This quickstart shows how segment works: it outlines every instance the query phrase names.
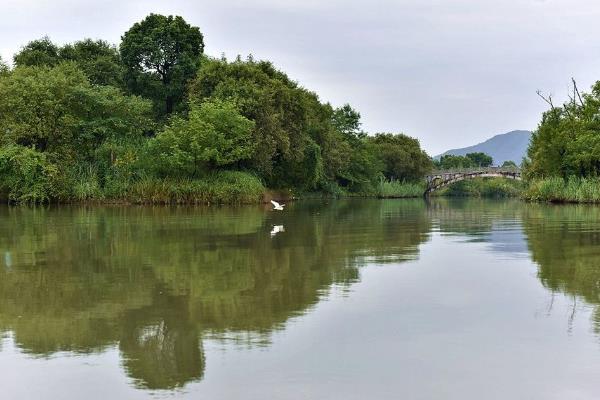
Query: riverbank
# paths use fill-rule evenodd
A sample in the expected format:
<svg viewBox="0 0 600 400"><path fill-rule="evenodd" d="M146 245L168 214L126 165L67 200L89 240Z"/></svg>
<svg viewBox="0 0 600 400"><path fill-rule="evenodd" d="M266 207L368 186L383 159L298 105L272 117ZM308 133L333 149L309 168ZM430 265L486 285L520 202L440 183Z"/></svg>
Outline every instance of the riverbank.
<svg viewBox="0 0 600 400"><path fill-rule="evenodd" d="M588 178L572 177L566 180L559 177L552 177L531 181L523 194L523 199L530 201L560 203L600 203L600 178Z"/></svg>
<svg viewBox="0 0 600 400"><path fill-rule="evenodd" d="M84 203L107 204L138 204L159 205L178 204L200 205L217 204L253 204L268 203L272 200L287 201L303 198L344 198L348 197L367 198L421 198L426 188L425 182L405 182L381 179L378 183L367 190L355 193L347 191L337 186L333 188L329 187L317 192L306 192L289 189L271 189L266 187L258 176L250 173L238 171L221 171L209 175L201 179L144 177L116 182L101 182L92 174L80 176L53 198L51 192L38 187L6 186L0 193L0 201L4 202L25 204L46 203Z"/></svg>
<svg viewBox="0 0 600 400"><path fill-rule="evenodd" d="M329 188L316 192L305 192L288 189L275 190L267 188L255 174L238 171L221 171L208 175L202 179L145 177L131 181L99 183L97 179L80 178L58 198L37 195L44 192L37 187L24 188L20 187L12 191L6 186L0 196L0 201L5 202L26 204L39 203L73 203L175 205L244 204L260 204L275 200L287 202L296 199L319 198L377 198L386 199L421 198L426 188L425 182L406 182L382 179L369 190L356 193L345 191L338 187L333 190ZM575 203L600 203L600 178L571 178L567 180L554 177L525 182L496 178L486 178L461 181L430 194L436 197L514 198L532 202Z"/></svg>

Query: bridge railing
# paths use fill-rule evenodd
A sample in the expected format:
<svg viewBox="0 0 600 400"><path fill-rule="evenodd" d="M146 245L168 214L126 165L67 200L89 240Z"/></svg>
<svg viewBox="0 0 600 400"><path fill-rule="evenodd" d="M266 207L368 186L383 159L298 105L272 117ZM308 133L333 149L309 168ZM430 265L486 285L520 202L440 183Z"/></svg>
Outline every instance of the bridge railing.
<svg viewBox="0 0 600 400"><path fill-rule="evenodd" d="M521 172L520 168L516 167L472 167L470 168L459 168L455 169L435 170L430 173L429 176L451 174L462 174L485 173L519 173Z"/></svg>

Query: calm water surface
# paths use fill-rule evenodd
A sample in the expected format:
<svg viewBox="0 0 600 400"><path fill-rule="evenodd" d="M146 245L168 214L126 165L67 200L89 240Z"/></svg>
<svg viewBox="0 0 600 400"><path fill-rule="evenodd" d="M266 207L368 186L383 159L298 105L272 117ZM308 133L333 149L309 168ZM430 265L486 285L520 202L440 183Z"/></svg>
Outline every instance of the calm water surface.
<svg viewBox="0 0 600 400"><path fill-rule="evenodd" d="M600 208L583 206L551 206L493 201L358 200L292 203L281 214L262 207L218 208L69 207L57 208L0 208L0 399L142 399L151 398L234 399L600 399Z"/></svg>

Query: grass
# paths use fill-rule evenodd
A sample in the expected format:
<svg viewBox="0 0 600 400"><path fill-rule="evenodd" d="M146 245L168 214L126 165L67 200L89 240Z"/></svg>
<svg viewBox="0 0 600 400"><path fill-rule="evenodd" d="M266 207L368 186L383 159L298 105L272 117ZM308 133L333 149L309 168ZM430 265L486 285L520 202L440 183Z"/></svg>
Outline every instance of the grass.
<svg viewBox="0 0 600 400"><path fill-rule="evenodd" d="M387 180L381 179L377 187L376 192L377 197L382 198L410 198L423 197L426 187L424 182L415 183L393 180Z"/></svg>
<svg viewBox="0 0 600 400"><path fill-rule="evenodd" d="M551 177L531 181L523 195L523 199L531 201L560 202L581 203L600 203L600 178L588 178L572 177L566 180L559 177Z"/></svg>
<svg viewBox="0 0 600 400"><path fill-rule="evenodd" d="M252 174L236 171L223 171L212 174L201 180L144 178L132 184L127 193L127 199L133 203L144 204L244 204L259 203L266 189L258 178Z"/></svg>

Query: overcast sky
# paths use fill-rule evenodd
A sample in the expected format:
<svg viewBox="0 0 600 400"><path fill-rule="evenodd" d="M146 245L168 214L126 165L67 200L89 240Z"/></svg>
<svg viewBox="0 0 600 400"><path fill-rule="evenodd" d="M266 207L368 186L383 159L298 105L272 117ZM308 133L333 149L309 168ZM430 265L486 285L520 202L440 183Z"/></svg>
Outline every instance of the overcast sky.
<svg viewBox="0 0 600 400"><path fill-rule="evenodd" d="M204 33L207 54L218 56L225 53L228 58L251 53L257 58L270 60L305 87L318 93L322 99L338 106L348 102L362 113L364 129L370 132L401 132L419 138L425 149L433 155L448 149L477 143L493 135L516 129L534 129L546 105L535 95L537 89L553 93L558 101L565 99L572 75L585 90L600 77L600 0L216 0L124 0L84 1L0 0L0 55L7 61L26 41L46 35L60 44L88 37L105 39L118 45L122 32L151 12L180 15Z"/></svg>

